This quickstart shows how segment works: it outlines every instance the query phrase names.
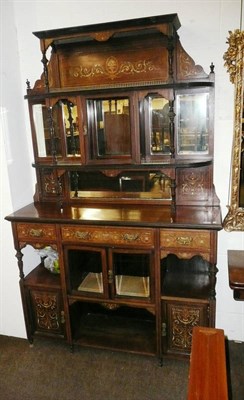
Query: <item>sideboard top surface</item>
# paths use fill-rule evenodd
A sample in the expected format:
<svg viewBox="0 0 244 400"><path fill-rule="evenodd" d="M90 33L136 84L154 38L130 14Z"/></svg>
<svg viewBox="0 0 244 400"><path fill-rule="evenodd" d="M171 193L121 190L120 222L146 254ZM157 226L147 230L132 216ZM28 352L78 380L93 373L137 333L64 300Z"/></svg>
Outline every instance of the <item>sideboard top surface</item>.
<svg viewBox="0 0 244 400"><path fill-rule="evenodd" d="M221 220L221 213L219 207L184 206L176 207L174 212L170 206L139 206L113 205L103 206L93 205L75 206L65 205L62 209L55 203L36 204L32 203L6 217L7 220L14 222L29 222L56 223L89 224L94 225L99 224L106 225L137 226L171 228L208 229L218 230L222 229Z"/></svg>

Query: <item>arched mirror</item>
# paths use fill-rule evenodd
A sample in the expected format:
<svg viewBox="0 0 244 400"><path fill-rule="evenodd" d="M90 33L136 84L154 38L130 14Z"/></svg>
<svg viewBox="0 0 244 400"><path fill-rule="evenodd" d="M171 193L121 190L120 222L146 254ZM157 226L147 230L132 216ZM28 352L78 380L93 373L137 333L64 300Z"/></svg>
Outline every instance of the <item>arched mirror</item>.
<svg viewBox="0 0 244 400"><path fill-rule="evenodd" d="M229 46L228 49L224 55L225 65L230 75L230 81L235 85L235 97L234 120L234 134L232 150L231 173L230 202L228 208L228 212L224 220L223 226L226 231L244 231L244 107L243 102L244 80L244 31L236 30L233 32L229 32L228 42Z"/></svg>

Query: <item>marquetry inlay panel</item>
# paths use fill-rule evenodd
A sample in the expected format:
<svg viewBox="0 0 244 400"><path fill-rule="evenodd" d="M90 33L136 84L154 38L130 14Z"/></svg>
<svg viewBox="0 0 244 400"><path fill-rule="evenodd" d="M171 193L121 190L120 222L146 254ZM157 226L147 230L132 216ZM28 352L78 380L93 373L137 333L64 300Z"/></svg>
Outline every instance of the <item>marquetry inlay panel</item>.
<svg viewBox="0 0 244 400"><path fill-rule="evenodd" d="M161 247L168 248L170 247L179 249L180 248L193 249L210 250L210 231L182 230L160 230L160 243Z"/></svg>
<svg viewBox="0 0 244 400"><path fill-rule="evenodd" d="M187 54L179 42L178 44L178 50L177 54L178 58L178 66L177 75L178 79L188 79L193 77L196 76L202 75L202 77L206 77L207 75L204 71L202 67L200 65L196 65L193 59Z"/></svg>
<svg viewBox="0 0 244 400"><path fill-rule="evenodd" d="M168 350L174 352L178 352L186 354L189 354L191 350L192 335L192 331L194 326L208 326L208 304L199 302L200 303L195 302L189 303L182 301L166 301L167 305L166 306L168 323L167 324L167 332Z"/></svg>
<svg viewBox="0 0 244 400"><path fill-rule="evenodd" d="M63 241L74 242L93 243L97 243L121 245L132 246L137 245L141 245L144 247L154 247L154 229L126 228L116 228L110 227L104 228L84 226L61 226L61 233Z"/></svg>
<svg viewBox="0 0 244 400"><path fill-rule="evenodd" d="M200 309L198 308L181 307L173 306L172 309L172 322L173 326L172 333L172 345L171 343L172 348L178 348L190 350L191 346L192 335L192 331L193 327L199 325L200 319Z"/></svg>
<svg viewBox="0 0 244 400"><path fill-rule="evenodd" d="M79 50L75 53L68 53L64 52L59 55L60 77L61 87L81 87L125 85L132 83L136 84L138 83L167 81L168 77L168 59L167 48L160 46L160 41L153 48L151 44L145 42L144 48L133 48L133 46L123 49L123 46L107 48L105 53L97 51L96 47L87 54L86 49Z"/></svg>
<svg viewBox="0 0 244 400"><path fill-rule="evenodd" d="M34 308L36 317L36 325L37 330L58 331L60 330L60 322L59 309L58 298L56 293L48 293L44 292L32 291L31 295Z"/></svg>

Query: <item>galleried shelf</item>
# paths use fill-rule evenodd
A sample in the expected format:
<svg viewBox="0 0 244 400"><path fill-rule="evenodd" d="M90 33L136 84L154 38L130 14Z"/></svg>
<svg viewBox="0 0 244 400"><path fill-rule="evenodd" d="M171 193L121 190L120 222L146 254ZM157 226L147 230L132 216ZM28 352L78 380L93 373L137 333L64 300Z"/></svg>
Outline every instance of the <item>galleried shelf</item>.
<svg viewBox="0 0 244 400"><path fill-rule="evenodd" d="M62 338L72 347L76 344L157 356L160 360L165 356L186 357L190 353L192 328L196 325L215 326L215 288L217 268L217 233L222 227L219 203L213 184L214 124L214 67L212 63L208 74L192 59L182 46L178 34L180 24L177 14L136 19L38 32L33 33L40 41L43 74L33 85L27 80L27 91L34 156L33 166L36 172L36 189L33 203L5 218L12 223L14 242L20 275L20 284L28 340L32 342L36 334ZM48 253L41 260L26 277L22 249L29 244L43 255L50 247L56 255L54 260ZM58 265L59 275L53 275L46 267L48 263Z"/></svg>

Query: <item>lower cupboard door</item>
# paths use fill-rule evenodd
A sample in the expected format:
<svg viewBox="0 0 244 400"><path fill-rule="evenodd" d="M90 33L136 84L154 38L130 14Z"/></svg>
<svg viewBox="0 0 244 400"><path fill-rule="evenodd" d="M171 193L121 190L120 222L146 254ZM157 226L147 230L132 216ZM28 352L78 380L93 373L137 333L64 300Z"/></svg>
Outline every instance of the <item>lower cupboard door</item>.
<svg viewBox="0 0 244 400"><path fill-rule="evenodd" d="M192 331L194 326L209 326L209 303L207 300L177 299L162 300L162 325L163 347L163 353L170 355L189 355L191 351Z"/></svg>

